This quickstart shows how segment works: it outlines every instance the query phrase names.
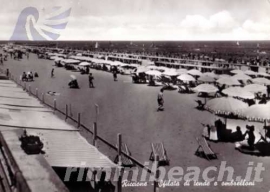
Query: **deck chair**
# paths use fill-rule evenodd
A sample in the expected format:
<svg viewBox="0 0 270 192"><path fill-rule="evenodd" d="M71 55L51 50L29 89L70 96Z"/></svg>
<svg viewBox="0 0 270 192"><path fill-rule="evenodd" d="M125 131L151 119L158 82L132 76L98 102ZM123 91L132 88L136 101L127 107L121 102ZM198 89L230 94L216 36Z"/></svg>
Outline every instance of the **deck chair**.
<svg viewBox="0 0 270 192"><path fill-rule="evenodd" d="M197 137L196 138L196 139L198 143L199 146L198 147L195 153L195 155L199 156L200 157L204 157L208 160L217 159L217 156L215 152L214 153L206 139L203 137L201 137L201 139Z"/></svg>
<svg viewBox="0 0 270 192"><path fill-rule="evenodd" d="M205 108L204 109L205 105L206 104L203 104L201 100L194 100L197 102L198 106L196 107L197 109L204 110Z"/></svg>
<svg viewBox="0 0 270 192"><path fill-rule="evenodd" d="M185 92L186 90L184 86L182 85L178 85L178 92L181 93Z"/></svg>
<svg viewBox="0 0 270 192"><path fill-rule="evenodd" d="M125 156L123 155L121 156L122 164L121 166L125 167L129 167L130 168L135 166L135 163L131 160ZM127 155L131 156L131 153L126 144L122 144L122 152L126 153ZM118 163L118 153L115 158L114 163ZM118 148L118 145L115 146Z"/></svg>
<svg viewBox="0 0 270 192"><path fill-rule="evenodd" d="M159 165L169 165L169 160L167 156L167 153L164 147L163 143L152 143L151 145L152 151L150 155L150 158L148 158L152 161L154 161L155 155L158 155L159 157Z"/></svg>

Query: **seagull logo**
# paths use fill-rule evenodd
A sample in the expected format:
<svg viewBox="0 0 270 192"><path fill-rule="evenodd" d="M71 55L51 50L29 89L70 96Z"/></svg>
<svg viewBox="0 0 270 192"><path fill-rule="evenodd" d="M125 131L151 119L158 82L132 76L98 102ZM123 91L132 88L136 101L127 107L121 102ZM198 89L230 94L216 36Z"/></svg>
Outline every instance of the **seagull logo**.
<svg viewBox="0 0 270 192"><path fill-rule="evenodd" d="M33 7L28 7L23 9L20 14L17 21L16 25L10 40L28 40L32 41L47 40L57 40L60 36L61 32L66 28L71 11L71 8L58 7L54 7L48 11L45 8L40 11Z"/></svg>

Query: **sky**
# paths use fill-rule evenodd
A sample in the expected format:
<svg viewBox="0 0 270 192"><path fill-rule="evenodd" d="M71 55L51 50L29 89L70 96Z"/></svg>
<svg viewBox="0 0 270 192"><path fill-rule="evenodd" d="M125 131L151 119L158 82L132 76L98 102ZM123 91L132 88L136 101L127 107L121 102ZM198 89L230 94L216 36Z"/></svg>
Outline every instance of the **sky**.
<svg viewBox="0 0 270 192"><path fill-rule="evenodd" d="M39 13L39 17L36 21L30 14L25 18L31 21L36 28L44 26L44 22L61 22L61 20L57 21L45 21L48 15L53 13L52 8L56 6L61 7L61 12L71 7L71 12L70 16L62 21L68 22L65 29L51 30L60 35L59 40L125 40L129 41L134 40L147 40L151 41L158 40L234 40L238 41L245 40L270 40L270 0L59 0L55 1L41 0L0 0L0 4L4 5L0 7L0 40L9 40L14 31L18 19L22 10L28 7L33 7L37 9Z"/></svg>

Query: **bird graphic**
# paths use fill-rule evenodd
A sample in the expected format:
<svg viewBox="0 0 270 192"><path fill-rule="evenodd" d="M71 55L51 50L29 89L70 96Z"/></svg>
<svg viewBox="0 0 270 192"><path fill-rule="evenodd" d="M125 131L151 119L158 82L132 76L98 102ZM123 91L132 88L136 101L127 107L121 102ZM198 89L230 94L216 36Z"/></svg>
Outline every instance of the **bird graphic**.
<svg viewBox="0 0 270 192"><path fill-rule="evenodd" d="M71 11L71 8L59 7L54 7L51 9L43 9L39 11L36 7L27 7L22 10L18 18L17 22L10 40L16 41L17 40L28 40L32 41L45 40L56 40L60 37L61 31L66 28Z"/></svg>

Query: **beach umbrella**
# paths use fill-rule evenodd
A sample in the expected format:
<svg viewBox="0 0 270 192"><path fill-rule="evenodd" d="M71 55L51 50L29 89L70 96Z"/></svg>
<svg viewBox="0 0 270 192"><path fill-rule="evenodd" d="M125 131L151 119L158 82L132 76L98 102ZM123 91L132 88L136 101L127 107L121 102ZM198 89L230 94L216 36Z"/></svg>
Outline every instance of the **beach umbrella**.
<svg viewBox="0 0 270 192"><path fill-rule="evenodd" d="M51 60L55 60L55 59L60 57L57 56L51 56L50 58Z"/></svg>
<svg viewBox="0 0 270 192"><path fill-rule="evenodd" d="M205 75L203 75L197 79L199 80L197 81L207 82L212 83L210 82L215 82L215 79L213 77Z"/></svg>
<svg viewBox="0 0 270 192"><path fill-rule="evenodd" d="M263 72L258 72L257 74L260 76L266 77L270 77L270 74Z"/></svg>
<svg viewBox="0 0 270 192"><path fill-rule="evenodd" d="M167 70L163 72L162 75L171 76L178 76L178 73L174 70Z"/></svg>
<svg viewBox="0 0 270 192"><path fill-rule="evenodd" d="M238 80L247 80L251 79L251 77L243 73L239 73L233 76L232 77Z"/></svg>
<svg viewBox="0 0 270 192"><path fill-rule="evenodd" d="M143 67L145 66L141 66L137 68L136 73L146 73L144 72L149 71L149 68Z"/></svg>
<svg viewBox="0 0 270 192"><path fill-rule="evenodd" d="M230 72L234 74L244 73L244 71L237 69L233 70Z"/></svg>
<svg viewBox="0 0 270 192"><path fill-rule="evenodd" d="M159 70L163 72L169 70L170 70L170 68L162 66L157 66L157 69L155 70Z"/></svg>
<svg viewBox="0 0 270 192"><path fill-rule="evenodd" d="M257 74L258 73L250 70L248 70L243 72L247 75L252 75L256 76Z"/></svg>
<svg viewBox="0 0 270 192"><path fill-rule="evenodd" d="M190 75L186 74L183 74L179 76L176 78L183 81L196 81L195 78Z"/></svg>
<svg viewBox="0 0 270 192"><path fill-rule="evenodd" d="M254 78L256 79L252 79L253 84L254 83L261 84L265 85L263 84L267 85L270 85L270 80L269 80L265 78Z"/></svg>
<svg viewBox="0 0 270 192"><path fill-rule="evenodd" d="M200 92L207 93L214 93L218 91L218 90L214 85L206 84L202 84L200 85L196 86L198 87L193 88L194 91L200 93ZM206 96L205 98L205 104L206 102Z"/></svg>
<svg viewBox="0 0 270 192"><path fill-rule="evenodd" d="M71 59L66 59L65 61L64 59L64 63L69 64L77 64L81 62L79 60Z"/></svg>
<svg viewBox="0 0 270 192"><path fill-rule="evenodd" d="M218 76L218 79L225 77L228 78L229 76L229 78L233 76L226 74L222 74Z"/></svg>
<svg viewBox="0 0 270 192"><path fill-rule="evenodd" d="M244 109L248 108L248 104L241 101L237 99L235 99L231 97L222 97L220 98L216 98L209 100L206 104L206 108L207 108L211 111L215 112L217 114L225 114L229 115L231 113L237 114L243 110Z"/></svg>
<svg viewBox="0 0 270 192"><path fill-rule="evenodd" d="M259 92L266 93L267 91L267 87L263 85L257 84L248 84L250 85L246 85L244 88L244 89L253 93L257 93Z"/></svg>
<svg viewBox="0 0 270 192"><path fill-rule="evenodd" d="M179 75L183 74L186 74L187 73L187 69L177 69L176 71Z"/></svg>
<svg viewBox="0 0 270 192"><path fill-rule="evenodd" d="M81 66L90 66L90 63L86 62L82 62L78 65Z"/></svg>
<svg viewBox="0 0 270 192"><path fill-rule="evenodd" d="M149 69L152 70L157 70L158 68L158 66L152 65L146 67Z"/></svg>
<svg viewBox="0 0 270 192"><path fill-rule="evenodd" d="M202 76L209 76L215 79L218 79L219 77L220 76L212 72L207 72L202 74L204 75Z"/></svg>
<svg viewBox="0 0 270 192"><path fill-rule="evenodd" d="M245 99L254 99L255 97L254 93L248 91L241 87L230 87L228 88L223 90L222 92L227 95L233 97L237 97Z"/></svg>
<svg viewBox="0 0 270 192"><path fill-rule="evenodd" d="M241 85L239 81L236 79L232 77L222 77L220 78L219 78L216 82L220 84L223 84L231 86L234 85Z"/></svg>
<svg viewBox="0 0 270 192"><path fill-rule="evenodd" d="M156 76L160 76L162 73L160 71L154 70L150 70L145 72L147 75Z"/></svg>
<svg viewBox="0 0 270 192"><path fill-rule="evenodd" d="M189 74L195 76L201 76L202 74L199 70L193 69L186 72Z"/></svg>
<svg viewBox="0 0 270 192"><path fill-rule="evenodd" d="M192 89L195 91L198 92L210 93L214 93L218 91L218 90L214 85L206 84L201 84L196 87Z"/></svg>
<svg viewBox="0 0 270 192"><path fill-rule="evenodd" d="M63 58L57 57L53 60L58 61L65 60Z"/></svg>
<svg viewBox="0 0 270 192"><path fill-rule="evenodd" d="M253 105L243 110L242 111L240 114L250 120L258 120L263 121L270 120L270 104L269 102L266 104L259 104Z"/></svg>

